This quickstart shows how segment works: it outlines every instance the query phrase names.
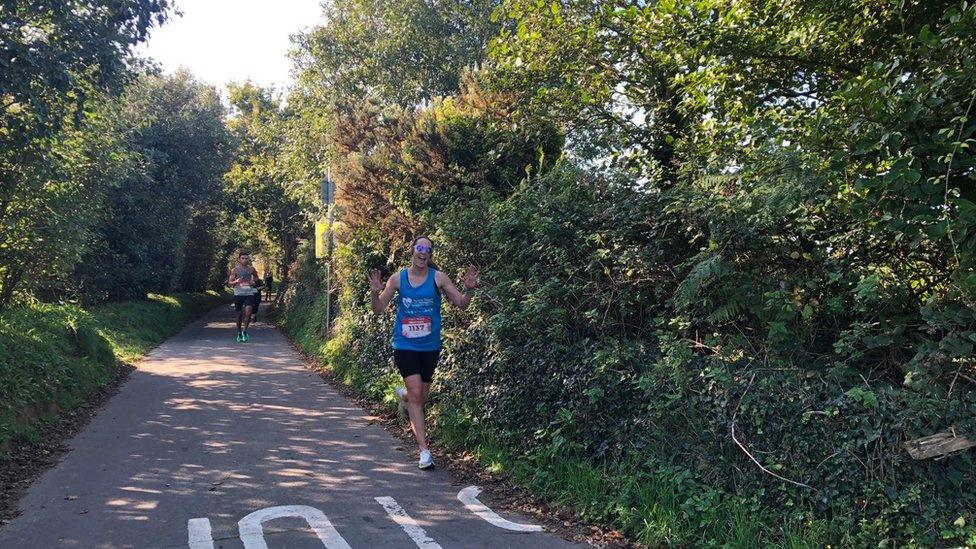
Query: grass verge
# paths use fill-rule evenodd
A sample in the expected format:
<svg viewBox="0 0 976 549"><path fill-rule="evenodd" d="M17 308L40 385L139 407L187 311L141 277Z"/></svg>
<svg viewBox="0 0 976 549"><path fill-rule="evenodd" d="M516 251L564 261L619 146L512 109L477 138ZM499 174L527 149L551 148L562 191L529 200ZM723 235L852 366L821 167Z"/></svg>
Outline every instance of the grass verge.
<svg viewBox="0 0 976 549"><path fill-rule="evenodd" d="M0 313L0 454L5 453L17 438L38 436L38 427L63 412L73 410L99 389L113 380L122 364L136 360L152 348L177 332L189 322L218 305L223 299L218 293L209 292L168 296L150 294L146 300L117 302L84 309L74 305L39 304L6 310Z"/></svg>

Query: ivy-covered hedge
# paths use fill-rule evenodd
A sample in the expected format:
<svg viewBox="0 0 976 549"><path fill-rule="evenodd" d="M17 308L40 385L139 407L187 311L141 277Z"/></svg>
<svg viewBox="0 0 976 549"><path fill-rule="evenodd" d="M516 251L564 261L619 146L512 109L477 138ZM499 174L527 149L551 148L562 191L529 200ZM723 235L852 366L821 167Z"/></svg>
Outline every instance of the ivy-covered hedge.
<svg viewBox="0 0 976 549"><path fill-rule="evenodd" d="M622 189L603 197L571 171L557 171L491 208L480 234L481 258L496 262L484 275L487 287L468 312L447 309L445 350L438 375L434 432L474 449L487 443L501 445L528 483L544 483L556 463L586 464L598 469L602 485L631 481L670 486L662 492L676 494L674 529L653 529L643 522L651 511L640 511L639 493L607 492L588 504L572 492L564 498L595 518L610 520L648 542L729 543L746 528L757 545L772 539L861 545L886 539L931 544L940 539L972 544L973 459L968 453L937 461L914 462L898 444L972 418L971 404L955 398L948 401L895 386L885 379L790 365L698 356L661 317L650 321L653 331L630 334L608 331L608 322L624 324L655 312L645 307L663 288L641 283L621 289L633 298L614 296L613 279L634 264L625 250L636 250L626 233L639 235L640 215L613 216L614 210L635 210ZM370 312L363 273L377 261L367 238L341 245L337 258L341 290L333 339L326 341L322 273L307 255L283 315L284 327L347 382L381 400L396 380L391 361L389 316L378 318ZM434 236L437 258L449 272L462 263L456 252L477 225L466 223L486 217L481 204L471 203L470 210L446 217ZM733 421L739 442L768 470L810 487L798 487L762 472L732 440ZM586 261L599 254L601 241L615 247L600 261ZM649 510L662 502L644 503Z"/></svg>

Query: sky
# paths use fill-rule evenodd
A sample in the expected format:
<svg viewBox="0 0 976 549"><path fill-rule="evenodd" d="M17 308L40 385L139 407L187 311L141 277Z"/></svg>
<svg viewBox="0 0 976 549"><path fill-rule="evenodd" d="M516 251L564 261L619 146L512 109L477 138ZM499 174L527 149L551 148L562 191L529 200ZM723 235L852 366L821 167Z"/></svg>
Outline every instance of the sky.
<svg viewBox="0 0 976 549"><path fill-rule="evenodd" d="M174 16L163 26L153 30L147 43L139 47L137 52L155 59L168 74L184 66L199 80L217 86L223 94L223 87L230 82L242 82L248 79L263 86L274 86L279 92L290 84L291 62L286 55L291 47L289 36L321 22L321 0L176 0L177 9L183 12L183 16Z"/></svg>

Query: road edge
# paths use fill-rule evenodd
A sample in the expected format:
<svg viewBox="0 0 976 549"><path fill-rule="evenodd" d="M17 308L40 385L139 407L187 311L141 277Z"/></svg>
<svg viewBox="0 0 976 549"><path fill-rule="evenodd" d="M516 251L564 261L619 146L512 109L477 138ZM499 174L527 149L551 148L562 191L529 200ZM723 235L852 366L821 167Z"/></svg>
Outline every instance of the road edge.
<svg viewBox="0 0 976 549"><path fill-rule="evenodd" d="M452 484L461 488L468 485L477 485L483 489L478 498L494 509L520 514L531 518L543 526L545 531L568 541L582 543L601 548L640 548L644 546L624 536L618 531L594 524L584 522L575 508L551 503L512 482L508 476L502 473L491 473L484 468L473 453L448 449L433 437L428 443L437 458L438 467L450 473ZM405 447L414 447L416 443L406 423L389 407L368 398L343 383L315 358L301 348L281 327L274 323L273 327L280 332L291 347L300 357L305 367L314 373L341 396L364 411L370 424L380 425L395 439L404 443Z"/></svg>

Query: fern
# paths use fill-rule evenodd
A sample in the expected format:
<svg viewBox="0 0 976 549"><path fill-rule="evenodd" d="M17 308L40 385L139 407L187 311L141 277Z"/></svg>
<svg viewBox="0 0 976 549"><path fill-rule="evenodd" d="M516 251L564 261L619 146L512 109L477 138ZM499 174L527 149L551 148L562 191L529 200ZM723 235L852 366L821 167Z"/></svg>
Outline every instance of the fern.
<svg viewBox="0 0 976 549"><path fill-rule="evenodd" d="M748 309L748 300L746 295L732 295L721 305L705 318L708 322L717 324L726 322L734 318L743 312Z"/></svg>
<svg viewBox="0 0 976 549"><path fill-rule="evenodd" d="M717 279L728 273L720 254L711 254L693 267L685 278L678 286L672 298L675 307L681 310L689 309L694 303L698 302L698 297L706 287Z"/></svg>

